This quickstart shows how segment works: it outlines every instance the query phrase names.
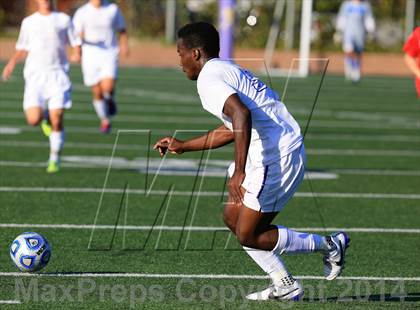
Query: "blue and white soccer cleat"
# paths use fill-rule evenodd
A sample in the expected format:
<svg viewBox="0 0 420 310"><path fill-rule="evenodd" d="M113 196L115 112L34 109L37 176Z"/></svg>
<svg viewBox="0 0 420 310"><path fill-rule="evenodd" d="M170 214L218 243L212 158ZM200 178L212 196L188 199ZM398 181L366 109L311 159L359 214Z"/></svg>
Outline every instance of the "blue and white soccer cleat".
<svg viewBox="0 0 420 310"><path fill-rule="evenodd" d="M326 279L330 281L335 279L338 275L339 276L344 268L345 262L345 253L347 248L349 247L350 239L345 232L339 232L332 235L325 237L329 250L325 254L323 259L324 263L324 275Z"/></svg>
<svg viewBox="0 0 420 310"><path fill-rule="evenodd" d="M266 300L292 301L299 301L303 295L304 291L302 286L298 280L292 279L293 282L288 285L280 286L273 284L264 290L259 292L255 292L250 294L246 296L246 299L251 300L261 301Z"/></svg>

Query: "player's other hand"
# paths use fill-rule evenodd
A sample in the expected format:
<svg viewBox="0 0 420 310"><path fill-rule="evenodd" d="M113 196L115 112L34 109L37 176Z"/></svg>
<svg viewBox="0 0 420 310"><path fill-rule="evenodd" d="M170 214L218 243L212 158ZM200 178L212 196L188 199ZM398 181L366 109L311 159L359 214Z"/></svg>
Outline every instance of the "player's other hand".
<svg viewBox="0 0 420 310"><path fill-rule="evenodd" d="M167 151L168 151L173 154L181 154L184 152L183 147L183 142L172 137L165 137L156 142L156 143L153 148L156 150L158 150L161 156L165 155Z"/></svg>
<svg viewBox="0 0 420 310"><path fill-rule="evenodd" d="M12 63L8 63L3 70L2 75L2 79L3 81L7 81L11 75L14 69L14 64Z"/></svg>
<svg viewBox="0 0 420 310"><path fill-rule="evenodd" d="M77 52L73 52L70 56L70 62L75 63L80 63L81 61L81 54Z"/></svg>
<svg viewBox="0 0 420 310"><path fill-rule="evenodd" d="M245 178L245 173L237 171L235 171L228 183L228 187L229 193L233 200L235 204L241 204L243 199L244 194L242 190L242 184Z"/></svg>
<svg viewBox="0 0 420 310"><path fill-rule="evenodd" d="M128 44L121 44L120 46L120 50L119 52L120 56L124 57L125 58L129 57L129 49Z"/></svg>

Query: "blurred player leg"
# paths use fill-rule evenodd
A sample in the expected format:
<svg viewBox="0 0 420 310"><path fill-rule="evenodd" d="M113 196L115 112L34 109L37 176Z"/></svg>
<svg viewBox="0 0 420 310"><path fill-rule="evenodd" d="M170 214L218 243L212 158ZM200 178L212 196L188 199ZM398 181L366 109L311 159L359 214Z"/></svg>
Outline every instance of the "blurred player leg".
<svg viewBox="0 0 420 310"><path fill-rule="evenodd" d="M32 126L36 126L40 124L44 118L44 112L42 108L40 107L30 107L26 109L25 110L25 115L27 123Z"/></svg>
<svg viewBox="0 0 420 310"><path fill-rule="evenodd" d="M111 126L108 112L108 108L102 94L101 88L99 82L98 84L93 86L91 89L92 89L93 101L93 105L97 115L101 122L100 131L103 133L109 133L111 128Z"/></svg>
<svg viewBox="0 0 420 310"><path fill-rule="evenodd" d="M346 54L345 56L344 63L344 67L345 79L347 80L351 80L352 72L352 57L351 59L350 55Z"/></svg>
<svg viewBox="0 0 420 310"><path fill-rule="evenodd" d="M113 78L105 78L100 81L100 86L102 94L108 109L109 116L115 116L117 112L117 108L116 103L114 99L114 92L115 82Z"/></svg>
<svg viewBox="0 0 420 310"><path fill-rule="evenodd" d="M54 173L59 171L60 158L60 154L62 150L64 143L65 136L64 134L63 121L64 109L53 109L49 111L50 113L50 120L52 128L51 134L49 138L50 144L50 155L47 170L48 173Z"/></svg>

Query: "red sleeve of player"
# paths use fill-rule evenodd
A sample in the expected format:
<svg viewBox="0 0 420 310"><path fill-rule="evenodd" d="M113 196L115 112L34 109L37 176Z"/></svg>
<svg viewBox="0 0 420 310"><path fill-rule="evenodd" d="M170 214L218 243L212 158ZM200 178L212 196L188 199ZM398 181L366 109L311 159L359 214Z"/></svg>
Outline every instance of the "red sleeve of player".
<svg viewBox="0 0 420 310"><path fill-rule="evenodd" d="M420 53L420 27L417 27L411 34L405 43L403 48L404 52L413 57L417 57Z"/></svg>

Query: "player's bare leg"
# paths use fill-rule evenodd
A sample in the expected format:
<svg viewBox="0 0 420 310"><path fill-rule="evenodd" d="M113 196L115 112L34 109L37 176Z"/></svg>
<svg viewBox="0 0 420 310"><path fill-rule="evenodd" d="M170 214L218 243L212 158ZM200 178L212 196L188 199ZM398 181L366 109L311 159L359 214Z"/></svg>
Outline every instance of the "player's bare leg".
<svg viewBox="0 0 420 310"><path fill-rule="evenodd" d="M236 235L241 245L262 250L271 251L276 245L278 238L278 231L277 226L271 224L272 221L279 212L265 213L259 212L243 206L240 209L236 226Z"/></svg>
<svg viewBox="0 0 420 310"><path fill-rule="evenodd" d="M248 208L242 204L235 204L232 197L229 196L228 201L225 207L223 217L225 223L229 228L237 237L239 241L244 247L244 249L257 264L272 278L273 284L265 290L248 295L247 298L254 300L265 300L273 298L284 300L297 300L302 296L303 290L299 282L293 279L287 270L279 255L272 251L277 242L276 231L277 227L269 224L278 213L264 213L255 211ZM248 209L251 213L248 217ZM242 221L250 221L246 224ZM252 248L247 246L253 245Z"/></svg>
<svg viewBox="0 0 420 310"><path fill-rule="evenodd" d="M231 196L232 195L229 195L224 210L223 216L223 220L226 225L231 231L232 233L236 235L236 226L242 204L236 204ZM242 187L242 192L246 191Z"/></svg>
<svg viewBox="0 0 420 310"><path fill-rule="evenodd" d="M247 298L253 300L279 299L282 300L298 300L303 294L303 289L300 283L291 274L287 269L280 257L281 253L296 253L320 251L324 253L325 276L329 280L333 279L339 275L343 268L341 264L344 262L344 252L348 245L348 238L345 234L341 233L326 237L327 238L318 235L298 232L279 226L271 224L278 212L259 212L240 204L233 203L233 199L230 196L224 210L223 218L225 223L236 236L238 240L249 255L271 278L273 284L265 290L248 295Z"/></svg>
<svg viewBox="0 0 420 310"><path fill-rule="evenodd" d="M95 109L97 115L101 122L100 129L101 133L109 133L110 129L110 122L108 108L103 96L101 87L100 83L97 84L91 87L92 94L93 98L93 105Z"/></svg>
<svg viewBox="0 0 420 310"><path fill-rule="evenodd" d="M112 78L106 78L102 80L101 80L99 84L100 84L101 91L103 99L104 99L108 109L109 116L113 116L117 113L117 109L114 97L115 80Z"/></svg>
<svg viewBox="0 0 420 310"><path fill-rule="evenodd" d="M64 132L63 123L64 109L53 109L49 111L49 115L52 131L49 137L50 143L50 155L47 170L48 173L54 173L59 171L60 158L60 154L63 147L64 141Z"/></svg>
<svg viewBox="0 0 420 310"><path fill-rule="evenodd" d="M44 117L44 113L42 108L38 107L31 107L25 110L25 115L27 123L32 126L36 126L40 124L42 121Z"/></svg>

